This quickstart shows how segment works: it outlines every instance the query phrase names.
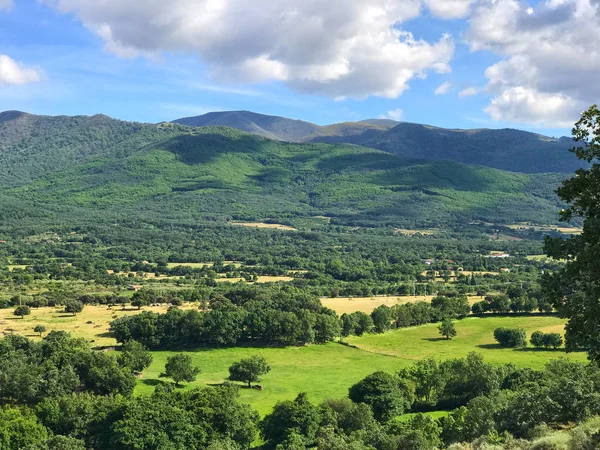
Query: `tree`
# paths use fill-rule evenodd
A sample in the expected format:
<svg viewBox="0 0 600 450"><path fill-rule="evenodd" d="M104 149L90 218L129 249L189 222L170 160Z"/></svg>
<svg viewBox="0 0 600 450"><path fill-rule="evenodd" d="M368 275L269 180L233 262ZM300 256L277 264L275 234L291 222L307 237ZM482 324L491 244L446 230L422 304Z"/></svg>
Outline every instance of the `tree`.
<svg viewBox="0 0 600 450"><path fill-rule="evenodd" d="M559 347L563 344L563 340L561 334L559 333L546 333L543 337L543 343L544 347L548 348L551 347L555 349Z"/></svg>
<svg viewBox="0 0 600 450"><path fill-rule="evenodd" d="M46 332L47 329L46 328L44 325L36 325L33 330L35 332L39 334L40 336L41 337L44 332Z"/></svg>
<svg viewBox="0 0 600 450"><path fill-rule="evenodd" d="M188 355L182 354L178 354L168 358L165 367L165 372L160 374L160 377L164 377L173 378L177 387L181 381L185 381L190 382L195 381L196 377L201 371L199 367L192 365L192 358Z"/></svg>
<svg viewBox="0 0 600 450"><path fill-rule="evenodd" d="M560 212L561 220L569 221L576 217L583 218L583 233L566 239L560 238L545 238L545 251L550 258L566 260L566 264L552 273L543 275L543 287L547 298L550 299L561 316L568 319L566 327L566 347L568 351L581 347L586 348L590 359L600 362L600 304L597 300L600 296L600 272L597 267L600 256L600 161L600 109L595 105L584 112L572 131L577 146L572 150L578 158L586 163L584 168L578 169L574 177L564 182L557 192L560 198L570 206Z"/></svg>
<svg viewBox="0 0 600 450"><path fill-rule="evenodd" d="M535 347L537 348L541 348L544 344L544 333L540 331L537 331L533 332L530 339L530 343Z"/></svg>
<svg viewBox="0 0 600 450"><path fill-rule="evenodd" d="M69 300L66 302L64 312L67 313L72 313L74 317L77 313L78 313L82 311L84 307L84 305L81 301L72 299L74 300Z"/></svg>
<svg viewBox="0 0 600 450"><path fill-rule="evenodd" d="M264 357L258 356L252 356L252 357L244 359L238 362L233 363L229 368L229 374L230 372L229 380L244 382L248 383L248 388L250 388L252 382L260 382L260 376L268 373L271 369Z"/></svg>
<svg viewBox="0 0 600 450"><path fill-rule="evenodd" d="M314 443L321 419L318 409L310 402L306 393L301 393L292 401L281 401L276 404L271 413L266 416L261 423L261 435L266 442L268 448L273 448L290 440L297 440L296 435L301 437L305 447L310 446Z"/></svg>
<svg viewBox="0 0 600 450"><path fill-rule="evenodd" d="M364 403L368 405L372 408L375 418L380 421L387 421L398 415L401 415L405 410L409 408L414 396L414 385L412 394L401 389L400 379L396 376L380 371L378 371L368 376L354 385L349 390L349 398L356 403Z"/></svg>
<svg viewBox="0 0 600 450"><path fill-rule="evenodd" d="M19 316L23 319L25 315L30 315L31 313L30 307L26 305L20 305L22 306L17 306L14 311L14 315Z"/></svg>
<svg viewBox="0 0 600 450"><path fill-rule="evenodd" d="M392 319L392 314L391 310L388 306L384 305L380 305L372 311L371 316L375 329L376 333L382 333L389 330Z"/></svg>
<svg viewBox="0 0 600 450"><path fill-rule="evenodd" d="M47 430L38 420L32 411L27 408L19 409L5 406L0 408L0 449L7 450L19 450L27 448L38 449L47 440Z"/></svg>
<svg viewBox="0 0 600 450"><path fill-rule="evenodd" d="M153 359L152 354L140 343L133 340L129 340L123 344L120 355L118 357L119 366L130 368L132 372L141 372L151 364Z"/></svg>
<svg viewBox="0 0 600 450"><path fill-rule="evenodd" d="M439 329L439 333L444 336L447 340L449 340L457 335L457 332L455 326L453 322L450 318L445 318L439 326L438 329Z"/></svg>

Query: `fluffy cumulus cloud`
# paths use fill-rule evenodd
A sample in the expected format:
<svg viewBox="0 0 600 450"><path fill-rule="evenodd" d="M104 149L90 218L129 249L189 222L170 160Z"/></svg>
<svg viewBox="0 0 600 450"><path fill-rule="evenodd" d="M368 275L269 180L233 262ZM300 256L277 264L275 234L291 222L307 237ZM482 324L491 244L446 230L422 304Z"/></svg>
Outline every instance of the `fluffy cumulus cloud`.
<svg viewBox="0 0 600 450"><path fill-rule="evenodd" d="M13 5L13 0L0 0L0 11L4 10L8 10L12 9Z"/></svg>
<svg viewBox="0 0 600 450"><path fill-rule="evenodd" d="M167 2L160 0L43 0L63 12L73 14L88 28L105 40L107 50L123 57L152 56L166 51L195 53L217 79L251 82L274 80L281 81L299 92L324 95L336 98L363 98L371 95L393 98L403 93L412 79L426 76L428 71L447 72L454 50L453 40L448 36L440 36L439 40L430 42L416 38L401 28L402 23L420 15L423 0L330 0L324 4L322 0L174 0ZM460 11L452 13L442 5L450 0L431 0L427 4L435 15L461 17L471 1L451 0Z"/></svg>
<svg viewBox="0 0 600 450"><path fill-rule="evenodd" d="M40 80L43 74L37 69L27 67L14 60L6 55L0 55L0 87L4 86L19 85L35 82Z"/></svg>
<svg viewBox="0 0 600 450"><path fill-rule="evenodd" d="M527 1L511 0L482 0L474 8L468 36L472 50L489 50L501 56L502 60L488 68L485 73L488 80L487 90L491 93L492 99L486 110L494 119L534 124L544 126L566 127L572 124L579 112L600 99L600 84L597 80L600 72L600 0L543 0L532 7Z"/></svg>

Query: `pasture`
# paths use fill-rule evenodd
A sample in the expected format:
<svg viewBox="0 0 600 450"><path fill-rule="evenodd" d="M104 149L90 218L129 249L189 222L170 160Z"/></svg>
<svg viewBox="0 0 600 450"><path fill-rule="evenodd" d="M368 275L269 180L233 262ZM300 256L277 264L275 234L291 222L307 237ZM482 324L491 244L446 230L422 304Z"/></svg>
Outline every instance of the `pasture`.
<svg viewBox="0 0 600 450"><path fill-rule="evenodd" d="M458 334L452 341L441 339L435 324L390 331L386 333L344 338L345 345L338 343L281 348L269 347L244 347L213 349L198 349L185 351L202 370L196 381L184 385L183 390L196 386L220 384L226 380L229 366L234 362L253 355L261 355L267 359L273 370L262 379L263 391L240 388L241 400L249 403L262 414L268 413L278 400L293 399L299 392L306 391L315 403L327 398L345 396L350 386L374 371L380 370L394 372L424 357L433 357L441 359L463 357L471 351L482 353L488 362L499 364L510 362L520 367L542 368L547 361L563 356L580 361L586 361L585 352L566 354L562 350L508 349L498 347L493 338L494 329L501 326L525 328L529 336L534 331L563 332L564 320L549 316L524 316L520 317L502 317L468 318L455 323ZM117 317L139 313L138 309L101 306L86 306L83 312L75 316L63 312L61 307L32 309L31 315L23 319L15 317L12 309L0 309L0 333L18 333L39 340L33 329L38 324L45 325L48 331L63 330L88 340L92 347L113 347L117 343L108 331L109 322ZM144 372L136 388L136 395L150 394L156 385L168 381L159 377L164 368L167 358L179 352L165 351L153 351L154 362ZM142 308L147 311L165 312L169 305ZM384 297L362 300L371 302L390 300ZM183 308L194 308L194 304L187 304Z"/></svg>
<svg viewBox="0 0 600 450"><path fill-rule="evenodd" d="M442 359L465 357L471 350L481 353L488 362L499 364L512 363L519 367L542 368L549 360L564 356L579 361L586 361L585 353L565 354L563 350L501 349L492 338L494 329L501 326L526 328L529 335L533 330L560 331L565 327L563 320L553 317L512 317L469 318L455 323L459 335L449 342L441 338L435 324L392 331L379 335L374 334L343 339L354 347L333 343L300 347L276 348L259 348L243 347L223 349L202 349L186 352L202 370L196 381L185 385L184 390L194 386L219 384L225 381L228 375L228 367L235 361L254 355L264 356L272 367L271 372L262 378L263 391L241 388L240 393L242 401L248 402L262 414L269 412L277 401L295 398L298 392L306 391L313 402L319 402L327 398L346 396L350 386L374 371L381 370L393 372L427 356ZM166 380L159 378L168 357L179 352L160 351L153 352L154 362L145 372L136 389L137 394L150 394L156 385Z"/></svg>

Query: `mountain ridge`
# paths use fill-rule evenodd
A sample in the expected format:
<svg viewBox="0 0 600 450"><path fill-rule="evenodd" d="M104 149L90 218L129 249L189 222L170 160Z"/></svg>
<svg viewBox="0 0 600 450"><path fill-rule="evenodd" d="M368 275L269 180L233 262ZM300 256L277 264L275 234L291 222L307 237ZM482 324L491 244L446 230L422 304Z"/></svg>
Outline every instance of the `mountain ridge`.
<svg viewBox="0 0 600 450"><path fill-rule="evenodd" d="M582 165L567 151L573 146L572 139L565 137L555 138L514 128L492 129L488 128L466 129L449 129L430 125L381 119L368 119L356 122L346 122L322 126L279 116L269 116L246 111L210 112L204 115L175 120L174 122L190 126L217 125L228 126L273 139L292 142L312 142L336 144L351 144L372 148L407 157L420 159L447 160L524 173L544 173L548 172L571 173ZM253 121L259 118L259 124Z"/></svg>

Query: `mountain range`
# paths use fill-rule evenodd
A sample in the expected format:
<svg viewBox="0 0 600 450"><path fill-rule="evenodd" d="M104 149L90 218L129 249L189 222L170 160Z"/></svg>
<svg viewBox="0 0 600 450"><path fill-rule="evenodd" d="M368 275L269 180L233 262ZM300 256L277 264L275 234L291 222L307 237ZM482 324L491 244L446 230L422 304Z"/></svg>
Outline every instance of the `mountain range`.
<svg viewBox="0 0 600 450"><path fill-rule="evenodd" d="M495 223L533 222L542 224L555 222L560 205L554 191L566 173L519 173L453 161L423 147L412 152L384 151L354 144L318 142L337 137L347 139L369 133L383 143L383 137L402 131L407 124L377 120L324 127L252 114L231 114L227 120L252 128L257 133L248 133L229 126L214 126L226 116L215 113L201 126L189 126L178 123L145 124L116 120L103 115L87 116L40 116L11 111L0 113L0 227L30 224L84 224L92 222L169 223L193 226L201 224L223 225L232 220L261 221L270 220L311 228L322 226L381 227L440 227L477 220ZM521 136L538 136L514 130L494 135L504 139L494 147L499 154L512 137L522 145ZM484 138L472 141L470 153L488 152ZM256 127L279 138L259 136ZM473 133L455 131L459 137L470 138ZM299 143L302 132L314 136ZM439 134L441 129L419 126ZM429 152L429 158L416 155Z"/></svg>
<svg viewBox="0 0 600 450"><path fill-rule="evenodd" d="M311 142L359 145L385 151L399 156L419 159L448 160L525 173L540 173L549 172L570 173L580 167L580 162L567 151L574 145L572 139L567 137L553 138L534 133L513 129L473 129L467 130L439 128L434 126L382 119L375 119L321 126L307 122L275 116L264 115L246 111L229 111L225 112L212 112L204 115L179 119L174 122L190 126L201 126L214 125L230 127L269 138L291 142Z"/></svg>

